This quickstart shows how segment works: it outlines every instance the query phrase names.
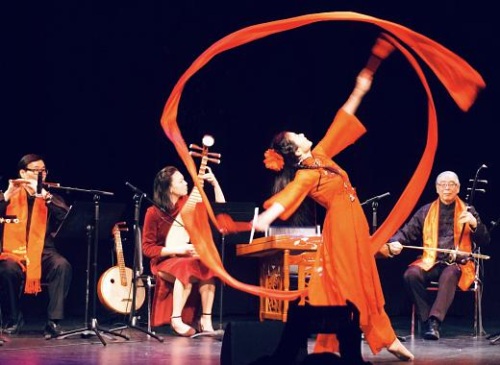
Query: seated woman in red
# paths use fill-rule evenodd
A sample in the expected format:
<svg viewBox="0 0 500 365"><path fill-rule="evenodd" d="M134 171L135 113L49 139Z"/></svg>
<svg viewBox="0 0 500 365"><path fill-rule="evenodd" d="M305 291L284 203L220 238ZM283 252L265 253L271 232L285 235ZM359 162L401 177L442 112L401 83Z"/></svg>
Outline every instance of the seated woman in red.
<svg viewBox="0 0 500 365"><path fill-rule="evenodd" d="M167 166L158 172L155 178L153 199L156 205L149 207L146 212L142 237L144 255L150 259L152 273L157 277L157 281L153 301L151 324L155 327L170 323L172 330L178 335L188 337L194 335L196 331L209 332L214 332L211 315L215 294L215 280L214 273L201 262L194 246L190 241L189 234L183 225L183 215L192 213L192 207L199 195L196 186L188 196L188 185L180 171L172 166ZM226 202L220 186L211 169L207 167L207 172L199 177L208 182L214 187L215 202Z"/></svg>

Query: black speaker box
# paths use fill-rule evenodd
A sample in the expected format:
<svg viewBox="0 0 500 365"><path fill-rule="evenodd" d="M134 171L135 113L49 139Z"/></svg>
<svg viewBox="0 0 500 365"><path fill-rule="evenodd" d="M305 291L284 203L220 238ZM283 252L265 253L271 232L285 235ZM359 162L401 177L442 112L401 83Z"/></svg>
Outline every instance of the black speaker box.
<svg viewBox="0 0 500 365"><path fill-rule="evenodd" d="M266 321L262 322L250 321L234 321L227 324L224 335L222 344L220 362L221 365L247 365L257 360L262 357L272 355L276 349L281 338L285 324L279 321Z"/></svg>

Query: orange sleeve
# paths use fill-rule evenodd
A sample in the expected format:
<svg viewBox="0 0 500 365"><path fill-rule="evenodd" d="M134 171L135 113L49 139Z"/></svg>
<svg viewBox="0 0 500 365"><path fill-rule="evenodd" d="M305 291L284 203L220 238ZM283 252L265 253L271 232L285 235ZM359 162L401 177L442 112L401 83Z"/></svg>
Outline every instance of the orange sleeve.
<svg viewBox="0 0 500 365"><path fill-rule="evenodd" d="M330 157L333 157L360 138L366 131L366 129L356 116L351 114L346 113L342 108L337 113L327 132L323 138L314 149L313 152L323 153Z"/></svg>

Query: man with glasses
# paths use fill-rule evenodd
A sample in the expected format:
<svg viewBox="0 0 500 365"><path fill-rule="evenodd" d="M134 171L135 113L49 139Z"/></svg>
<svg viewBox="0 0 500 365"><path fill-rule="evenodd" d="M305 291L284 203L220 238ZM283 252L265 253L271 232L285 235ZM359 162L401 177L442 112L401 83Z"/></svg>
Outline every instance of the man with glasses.
<svg viewBox="0 0 500 365"><path fill-rule="evenodd" d="M464 257L458 257L450 253L455 249L470 253L475 246L488 244L490 240L489 232L485 224L481 222L479 215L474 207L466 205L458 196L460 189L460 184L457 174L451 171L445 171L438 175L436 181L436 188L438 199L420 208L413 216L387 243L389 257L399 254L404 246L418 244L424 247L423 256L410 264L404 275L405 284L412 299L415 304L417 313L421 321L425 321L423 338L429 340L438 340L440 336L439 329L454 298L457 285L461 290L467 290L473 282L475 277L475 266L470 256ZM432 304L426 288L432 282L439 282L436 298ZM451 250L449 252L439 252L435 249Z"/></svg>
<svg viewBox="0 0 500 365"><path fill-rule="evenodd" d="M69 262L61 255L57 251L54 243L53 236L66 214L69 208L60 196L50 194L44 187L44 182L48 172L42 157L34 154L29 154L22 157L18 164L18 170L20 178L10 180L7 190L0 194L0 216L16 216L20 222L13 224L4 224L0 226L0 288L4 306L4 333L11 334L19 333L24 323L24 319L20 309L20 299L23 293L28 294L36 294L42 291L41 283L47 284L47 288L49 300L47 310L48 320L45 326L44 333L46 338L56 337L62 333L59 322L64 316L64 306L72 278L72 268Z"/></svg>

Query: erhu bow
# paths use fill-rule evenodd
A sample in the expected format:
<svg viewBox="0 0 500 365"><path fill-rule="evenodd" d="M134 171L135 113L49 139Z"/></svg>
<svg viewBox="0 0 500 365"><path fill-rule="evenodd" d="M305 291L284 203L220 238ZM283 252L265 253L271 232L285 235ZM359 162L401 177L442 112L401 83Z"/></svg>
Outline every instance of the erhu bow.
<svg viewBox="0 0 500 365"><path fill-rule="evenodd" d="M478 253L475 253L463 251L455 249L449 249L437 248L416 246L402 245L403 248L417 249L422 250L430 250L438 252L447 253L449 253L451 257L455 260L458 258L468 259L469 257L480 259L490 259L490 256Z"/></svg>

